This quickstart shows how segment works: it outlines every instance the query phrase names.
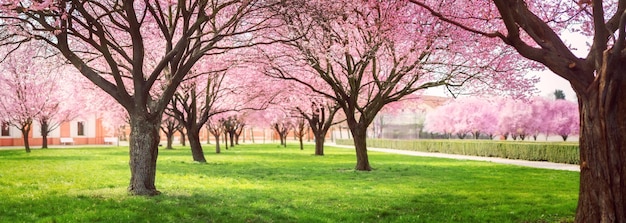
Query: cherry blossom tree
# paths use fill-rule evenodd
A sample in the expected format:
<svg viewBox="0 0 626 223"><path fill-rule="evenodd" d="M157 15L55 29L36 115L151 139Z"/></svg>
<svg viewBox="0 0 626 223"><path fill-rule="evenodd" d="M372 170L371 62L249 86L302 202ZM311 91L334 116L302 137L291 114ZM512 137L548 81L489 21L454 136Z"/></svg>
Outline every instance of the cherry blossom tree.
<svg viewBox="0 0 626 223"><path fill-rule="evenodd" d="M565 100L556 100L552 102L551 108L551 112L554 112L550 116L549 124L550 128L550 132L559 135L566 141L569 135L578 134L580 124L579 122L578 105L577 103Z"/></svg>
<svg viewBox="0 0 626 223"><path fill-rule="evenodd" d="M173 149L172 145L173 143L173 137L175 133L176 132L181 128L182 128L181 124L174 118L168 115L163 115L163 120L161 126L161 130L166 136L166 149L170 149L169 150Z"/></svg>
<svg viewBox="0 0 626 223"><path fill-rule="evenodd" d="M530 135L533 131L528 128L532 126L532 107L528 105L525 101L508 99L506 99L499 105L499 110L498 125L499 133L505 137L510 136L515 140L519 137L522 141L528 135Z"/></svg>
<svg viewBox="0 0 626 223"><path fill-rule="evenodd" d="M324 145L327 133L330 128L334 125L340 122L335 120L335 114L339 111L339 106L327 100L317 97L319 98L311 98L314 100L310 100L310 107L298 107L296 108L302 118L308 122L310 128L313 133L315 141L315 155L320 156L324 156Z"/></svg>
<svg viewBox="0 0 626 223"><path fill-rule="evenodd" d="M306 133L307 126L306 121L307 120L302 117L298 118L296 118L295 121L293 128L293 132L295 137L297 138L299 142L300 150L304 150L303 139Z"/></svg>
<svg viewBox="0 0 626 223"><path fill-rule="evenodd" d="M215 140L215 151L217 154L221 153L220 142L220 137L223 133L224 131L224 127L223 123L225 118L221 117L214 116L209 118L208 122L205 124L210 133L214 136Z"/></svg>
<svg viewBox="0 0 626 223"><path fill-rule="evenodd" d="M572 134L577 134L578 130L575 126L579 125L577 113L577 103L563 100L551 100L540 97L534 97L530 100L516 100L504 98L497 98L493 100L471 97L457 99L439 107L427 115L426 122L426 130L428 131L446 134L457 134L461 139L463 134L472 133L476 139L481 134L487 134L492 140L494 135L499 134L506 138L510 137L523 140L527 137L532 136L536 138L538 134L558 134L565 138Z"/></svg>
<svg viewBox="0 0 626 223"><path fill-rule="evenodd" d="M622 182L626 177L626 137L626 129L622 127L626 119L626 103L619 99L626 97L623 74L626 70L625 64L626 34L626 0L614 1L589 0L581 1L526 1L520 0L508 1L502 0L484 1L479 3L466 1L430 1L410 0L415 4L422 6L437 17L467 31L468 35L481 35L495 41L494 46L505 44L513 48L523 57L542 64L556 74L570 82L578 98L581 121L581 131L579 143L581 172L580 193L576 217L576 222L623 222L626 217L626 185ZM573 32L589 36L588 49L582 57L575 54L576 49L567 42L566 32Z"/></svg>
<svg viewBox="0 0 626 223"><path fill-rule="evenodd" d="M426 115L425 122L424 130L430 132L442 133L447 137L454 132L454 123L452 117L447 115L452 113L454 107L454 103L450 102L446 104L439 107L434 111L431 112Z"/></svg>
<svg viewBox="0 0 626 223"><path fill-rule="evenodd" d="M155 195L159 193L155 185L156 161L158 154L159 128L163 112L181 82L195 64L205 55L218 53L225 48L241 47L261 41L252 41L250 32L263 30L272 15L264 14L263 10L267 4L273 4L272 1L201 1L181 2L156 0L124 2L114 1L66 1L62 0L44 1L33 1L14 0L3 2L0 6L2 33L0 39L5 46L10 47L26 41L37 40L45 42L56 49L89 80L110 95L128 111L131 129L130 146L130 162L131 176L129 188L130 194L143 195Z"/></svg>
<svg viewBox="0 0 626 223"><path fill-rule="evenodd" d="M26 43L24 47L15 50L15 52L4 59L0 65L0 116L7 120L1 120L9 123L19 129L22 134L26 152L30 152L29 137L32 127L33 121L39 121L42 127L43 144L43 148L47 148L47 134L57 126L55 123L60 123L68 118L66 110L61 110L60 103L65 100L59 92L59 78L58 67L62 64L55 64L51 59L46 59L55 57L48 52L45 46L38 45L31 43Z"/></svg>
<svg viewBox="0 0 626 223"><path fill-rule="evenodd" d="M442 85L455 86L470 82L469 80L481 77L481 83L488 83L488 77L522 77L513 67L526 66L518 63L505 49L493 54L494 58L502 58L507 62L495 64L496 69L483 69L494 60L466 56L467 44L481 43L473 38L467 38L462 41L453 39L446 31L455 32L450 26L429 16L427 12L404 1L343 1L337 2L315 1L291 1L281 11L285 29L277 32L285 36L297 36L297 40L286 44L277 52L276 48L268 49L264 52L270 63L267 74L292 81L308 87L313 91L335 101L346 116L346 120L354 140L357 159L355 169L367 171L371 170L367 153L366 138L367 129L378 113L384 106L416 91ZM318 89L318 82L324 83L327 87ZM509 75L495 75L501 71Z"/></svg>
<svg viewBox="0 0 626 223"><path fill-rule="evenodd" d="M172 99L170 105L165 112L176 119L184 128L187 134L185 134L189 140L192 153L193 160L197 162L205 163L206 159L203 152L200 140L200 131L204 125L212 115L218 114L226 111L217 109L215 105L218 99L225 73L221 73L203 74L204 78L196 77L182 84Z"/></svg>
<svg viewBox="0 0 626 223"><path fill-rule="evenodd" d="M225 133L227 134L230 141L230 147L235 147L235 143L236 141L238 146L238 139L239 135L245 126L245 123L242 118L235 115L232 115L225 119L222 123Z"/></svg>
<svg viewBox="0 0 626 223"><path fill-rule="evenodd" d="M280 145L284 146L285 148L287 145L287 135L291 128L293 128L293 124L289 118L283 118L285 119L277 120L272 124L272 128L275 130L278 135L280 139Z"/></svg>

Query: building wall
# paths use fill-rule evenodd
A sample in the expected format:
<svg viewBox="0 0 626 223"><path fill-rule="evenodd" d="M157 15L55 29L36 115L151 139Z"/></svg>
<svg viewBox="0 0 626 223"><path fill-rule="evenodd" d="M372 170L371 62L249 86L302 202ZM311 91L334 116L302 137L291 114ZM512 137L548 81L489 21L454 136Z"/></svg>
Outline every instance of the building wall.
<svg viewBox="0 0 626 223"><path fill-rule="evenodd" d="M101 119L94 116L84 118L77 118L77 119L62 123L58 128L49 133L48 138L48 145L61 145L61 138L72 138L75 145L100 144L104 144L104 129ZM24 146L23 138L20 129L10 125L9 136L0 136L0 146ZM29 142L30 146L41 146L43 143L43 139L41 135L41 125L34 121L29 134ZM78 123L80 122L84 123L84 131L82 135L78 135Z"/></svg>

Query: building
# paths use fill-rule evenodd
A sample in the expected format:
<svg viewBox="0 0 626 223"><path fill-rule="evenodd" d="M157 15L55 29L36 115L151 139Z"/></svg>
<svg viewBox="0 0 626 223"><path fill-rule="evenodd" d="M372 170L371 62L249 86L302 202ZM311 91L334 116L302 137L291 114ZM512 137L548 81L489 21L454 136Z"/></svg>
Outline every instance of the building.
<svg viewBox="0 0 626 223"><path fill-rule="evenodd" d="M85 118L78 118L71 121L61 123L60 125L49 133L47 140L49 145L60 145L65 144L76 145L99 144L111 143L115 142L114 137L107 137L105 129L102 122L102 119L95 116ZM6 123L1 123L0 140L0 146L24 146L24 142L21 131L17 128ZM33 122L29 136L29 146L41 146L43 143L43 139L41 133L41 126L38 122Z"/></svg>

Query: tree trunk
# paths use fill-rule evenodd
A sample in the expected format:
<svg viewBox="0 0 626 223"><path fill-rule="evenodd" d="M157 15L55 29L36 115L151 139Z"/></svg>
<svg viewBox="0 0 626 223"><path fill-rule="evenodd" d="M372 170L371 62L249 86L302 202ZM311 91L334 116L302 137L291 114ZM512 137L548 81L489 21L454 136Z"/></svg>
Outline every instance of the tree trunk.
<svg viewBox="0 0 626 223"><path fill-rule="evenodd" d="M623 100L626 96L626 80L622 79L624 72L611 74L616 80L606 80L610 74L599 74L597 85L591 87L586 92L577 91L581 116L580 149L580 185L579 198L576 218L576 222L626 222L626 173L626 127L626 104ZM616 69L612 72L621 71ZM626 68L620 70L626 71Z"/></svg>
<svg viewBox="0 0 626 223"><path fill-rule="evenodd" d="M22 126L20 129L22 133L25 150L28 153L32 152L31 151L29 144L29 137L28 137L31 126L32 125L29 124Z"/></svg>
<svg viewBox="0 0 626 223"><path fill-rule="evenodd" d="M189 142L191 149L193 159L195 162L206 163L206 160L204 154L199 136L199 129L188 129L187 132L187 138Z"/></svg>
<svg viewBox="0 0 626 223"><path fill-rule="evenodd" d="M253 130L251 126L250 128L250 142L251 140L253 144L254 142L254 128Z"/></svg>
<svg viewBox="0 0 626 223"><path fill-rule="evenodd" d="M225 149L227 150L229 149L228 142L228 133L226 132L224 132L224 141Z"/></svg>
<svg viewBox="0 0 626 223"><path fill-rule="evenodd" d="M324 154L324 148L325 134L327 133L315 133L314 131L315 139L315 155L319 156L323 156Z"/></svg>
<svg viewBox="0 0 626 223"><path fill-rule="evenodd" d="M182 146L186 146L186 135L184 131L182 129L180 132L181 136L180 138L180 142Z"/></svg>
<svg viewBox="0 0 626 223"><path fill-rule="evenodd" d="M220 140L219 138L220 134L216 134L214 135L215 139L215 143L216 141L215 146L216 152L217 154L221 153L220 144Z"/></svg>
<svg viewBox="0 0 626 223"><path fill-rule="evenodd" d="M297 138L299 138L300 149L303 150L303 135L301 135Z"/></svg>
<svg viewBox="0 0 626 223"><path fill-rule="evenodd" d="M353 140L355 147L357 159L357 163L355 169L361 171L371 171L372 169L369 163L369 160L367 152L366 138L366 134L367 128L362 127L357 125L356 127L350 129L352 134Z"/></svg>
<svg viewBox="0 0 626 223"><path fill-rule="evenodd" d="M42 141L42 149L47 149L48 147L48 131L49 133L48 126L48 122L45 121L41 123L41 127Z"/></svg>
<svg viewBox="0 0 626 223"><path fill-rule="evenodd" d="M228 133L229 135L230 147L234 147L234 134L235 136L234 132L230 132Z"/></svg>
<svg viewBox="0 0 626 223"><path fill-rule="evenodd" d="M173 141L173 131L171 132L166 134L167 140L167 144L166 149L171 150L174 148L172 147Z"/></svg>
<svg viewBox="0 0 626 223"><path fill-rule="evenodd" d="M130 184L128 188L129 193L136 195L147 195L151 196L161 194L155 187L156 163L158 155L159 133L159 128L161 119L161 115L154 115L150 118L138 111L136 114L130 113L130 125L131 129L129 151L130 149L130 163L131 177Z"/></svg>

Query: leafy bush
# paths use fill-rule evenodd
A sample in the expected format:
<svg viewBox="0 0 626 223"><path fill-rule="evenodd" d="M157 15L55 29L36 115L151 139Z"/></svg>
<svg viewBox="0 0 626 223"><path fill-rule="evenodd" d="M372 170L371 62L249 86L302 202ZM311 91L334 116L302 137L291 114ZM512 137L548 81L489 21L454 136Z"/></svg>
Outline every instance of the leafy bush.
<svg viewBox="0 0 626 223"><path fill-rule="evenodd" d="M368 147L386 148L404 150L427 152L433 152L464 155L507 158L512 159L519 159L533 161L546 161L558 163L578 164L579 160L579 149L577 144L554 142L522 142L502 141L480 140L403 140L381 139L368 139L367 142ZM353 145L353 141L349 139L339 139L335 141L339 145Z"/></svg>

